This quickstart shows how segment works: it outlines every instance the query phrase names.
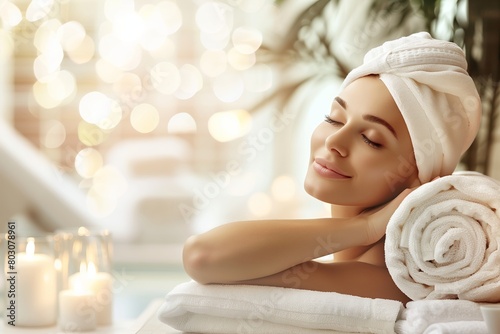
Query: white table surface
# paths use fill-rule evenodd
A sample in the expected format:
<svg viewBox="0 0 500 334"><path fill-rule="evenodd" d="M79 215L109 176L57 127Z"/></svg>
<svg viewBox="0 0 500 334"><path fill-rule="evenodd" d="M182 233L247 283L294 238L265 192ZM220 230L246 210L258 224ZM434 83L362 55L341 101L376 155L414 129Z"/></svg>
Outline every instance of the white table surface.
<svg viewBox="0 0 500 334"><path fill-rule="evenodd" d="M163 300L159 299L151 302L145 310L140 314L138 318L119 322L107 327L99 327L97 330L88 332L79 332L86 334L173 334L182 333L160 322L156 316L156 312ZM16 327L5 324L2 318L0 321L0 333L10 334L67 334L67 332L61 330L56 326L52 327L38 328Z"/></svg>

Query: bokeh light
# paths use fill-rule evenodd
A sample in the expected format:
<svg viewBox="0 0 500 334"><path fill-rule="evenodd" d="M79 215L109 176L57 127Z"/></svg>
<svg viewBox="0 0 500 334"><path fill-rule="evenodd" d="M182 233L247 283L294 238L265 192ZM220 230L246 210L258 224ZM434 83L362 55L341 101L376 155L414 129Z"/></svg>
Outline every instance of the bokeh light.
<svg viewBox="0 0 500 334"><path fill-rule="evenodd" d="M256 193L251 195L248 201L247 205L250 213L257 217L263 217L271 213L272 207L272 200L268 194L264 193Z"/></svg>
<svg viewBox="0 0 500 334"><path fill-rule="evenodd" d="M168 123L167 130L169 134L189 134L196 133L197 127L195 119L189 114L185 112L181 112L176 114L171 117Z"/></svg>
<svg viewBox="0 0 500 334"><path fill-rule="evenodd" d="M16 26L21 22L22 18L22 14L18 7L14 4L8 1L2 1L0 4L0 19L4 28L6 29L10 29Z"/></svg>
<svg viewBox="0 0 500 334"><path fill-rule="evenodd" d="M76 21L70 21L63 24L57 29L56 34L64 51L68 52L77 49L84 40L86 36L86 32L85 29L81 23Z"/></svg>
<svg viewBox="0 0 500 334"><path fill-rule="evenodd" d="M232 41L235 48L241 53L246 54L250 54L254 53L259 49L261 45L263 40L262 33L254 28L246 27L239 27L233 31L232 36Z"/></svg>
<svg viewBox="0 0 500 334"><path fill-rule="evenodd" d="M176 97L182 100L186 100L192 98L196 93L202 89L203 85L203 78L199 70L194 65L186 64L181 67L179 71L180 79L180 83L178 88L175 93Z"/></svg>
<svg viewBox="0 0 500 334"><path fill-rule="evenodd" d="M74 63L79 64L83 64L89 62L94 57L95 53L95 44L93 39L86 35L79 45L73 49L67 51L67 55Z"/></svg>
<svg viewBox="0 0 500 334"><path fill-rule="evenodd" d="M91 178L102 168L103 164L103 158L100 152L93 148L85 148L78 152L75 158L75 169L78 174L83 178Z"/></svg>
<svg viewBox="0 0 500 334"><path fill-rule="evenodd" d="M228 142L246 135L251 130L252 124L252 116L245 110L240 109L238 110L234 110L215 113L210 118L208 122L208 127L210 135L216 140L220 142Z"/></svg>
<svg viewBox="0 0 500 334"><path fill-rule="evenodd" d="M122 115L122 111L117 102L111 99L104 94L96 91L85 94L80 101L79 108L80 115L87 123L94 124L103 129L112 129L121 121Z"/></svg>
<svg viewBox="0 0 500 334"><path fill-rule="evenodd" d="M50 149L54 149L60 147L64 142L66 138L66 130L64 126L60 121L56 120L50 120L44 123L42 133L43 131L43 137L41 141L43 146Z"/></svg>
<svg viewBox="0 0 500 334"><path fill-rule="evenodd" d="M195 18L198 26L201 31L208 34L216 34L222 31L228 31L232 29L234 17L233 16L233 8L226 4L219 2L212 1L208 1L198 7Z"/></svg>
<svg viewBox="0 0 500 334"><path fill-rule="evenodd" d="M246 70L252 67L256 62L256 58L254 53L247 54L239 52L236 48L232 48L232 49L228 51L227 60L228 58L228 63L235 69L241 71Z"/></svg>
<svg viewBox="0 0 500 334"><path fill-rule="evenodd" d="M78 138L81 143L87 146L96 146L101 144L105 141L106 135L102 129L95 125L87 123L88 122L81 121L78 126Z"/></svg>
<svg viewBox="0 0 500 334"><path fill-rule="evenodd" d="M55 0L46 0L42 1L31 1L26 11L26 19L31 22L34 22L40 20L44 18L50 13L51 13L55 2Z"/></svg>
<svg viewBox="0 0 500 334"><path fill-rule="evenodd" d="M141 49L137 45L121 40L116 34L109 34L101 37L98 48L100 56L109 63L114 64L116 67L126 71L134 69L138 67L142 59Z"/></svg>
<svg viewBox="0 0 500 334"><path fill-rule="evenodd" d="M181 75L178 68L174 64L167 62L161 62L152 67L150 72L151 82L154 88L159 92L163 94L173 94L179 87L181 83Z"/></svg>
<svg viewBox="0 0 500 334"><path fill-rule="evenodd" d="M142 134L186 136L182 139L199 143L199 136L210 136L218 142L228 142L247 135L252 127L252 116L245 110L218 111L232 108L226 105L237 102L248 92L264 92L273 86L273 74L270 67L256 64L256 53L262 46L263 33L253 25L262 24L257 12L267 5L274 6L265 0L248 0L232 1L210 0L187 2L168 0L141 3L134 0L105 0L90 11L86 11L87 2L46 0L22 2L0 1L0 59L8 59L18 54L31 62L22 72L32 90L27 99L28 110L38 119L40 144L66 167L68 163L83 180L81 188L87 190L89 207L101 216L109 215L116 208L120 194L127 187L122 175L104 164L104 149L111 139L119 141L135 134L130 129ZM248 171L229 191L236 196L247 196L254 190L257 176ZM210 140L203 144L209 149L218 149L222 146ZM67 158L67 150L79 152L71 164ZM278 189L268 200L280 200ZM209 159L224 159L224 154ZM20 65L15 62L16 76Z"/></svg>
<svg viewBox="0 0 500 334"><path fill-rule="evenodd" d="M155 31L159 31L160 26L162 31L169 35L176 33L181 27L183 23L182 13L180 9L176 3L171 1L162 1L155 5L154 12L159 14L162 20L160 25L159 20L154 26L156 27ZM158 20L160 18L155 18Z"/></svg>
<svg viewBox="0 0 500 334"><path fill-rule="evenodd" d="M141 133L149 133L155 130L159 123L159 114L157 109L152 105L145 103L136 106L132 111L130 117L130 121L133 128L137 131Z"/></svg>
<svg viewBox="0 0 500 334"><path fill-rule="evenodd" d="M73 97L76 92L76 81L73 75L67 71L59 71L49 75L45 75L43 81L37 81L33 86L33 94L36 101L39 105L47 109L55 108Z"/></svg>

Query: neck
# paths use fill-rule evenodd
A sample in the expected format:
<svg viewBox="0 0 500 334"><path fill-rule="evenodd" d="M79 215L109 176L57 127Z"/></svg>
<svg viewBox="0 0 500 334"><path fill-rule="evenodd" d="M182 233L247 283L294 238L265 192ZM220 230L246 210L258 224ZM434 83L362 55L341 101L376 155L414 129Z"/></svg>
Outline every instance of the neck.
<svg viewBox="0 0 500 334"><path fill-rule="evenodd" d="M331 214L332 218L350 218L359 215L364 209L364 208L353 206L349 206L333 205L332 203L331 208Z"/></svg>

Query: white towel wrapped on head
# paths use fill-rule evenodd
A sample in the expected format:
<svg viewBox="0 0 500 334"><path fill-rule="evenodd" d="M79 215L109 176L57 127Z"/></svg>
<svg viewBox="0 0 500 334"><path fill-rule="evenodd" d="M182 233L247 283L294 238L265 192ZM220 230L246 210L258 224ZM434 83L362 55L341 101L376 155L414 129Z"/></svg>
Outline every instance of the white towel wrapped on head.
<svg viewBox="0 0 500 334"><path fill-rule="evenodd" d="M472 172L462 172L440 178L419 187L406 197L391 218L388 224L385 243L385 258L388 269L395 283L401 291L413 300L426 299L461 299L485 302L500 302L500 182L483 174Z"/></svg>
<svg viewBox="0 0 500 334"><path fill-rule="evenodd" d="M472 143L478 131L482 112L480 99L474 82L467 72L467 64L464 52L457 44L432 38L428 32L421 32L383 43L382 45L371 50L365 55L363 63L348 74L342 85L341 90L355 80L368 75L378 75L393 97L404 119L410 135L420 180L422 184L431 180L437 176L449 175L454 171L462 155Z"/></svg>

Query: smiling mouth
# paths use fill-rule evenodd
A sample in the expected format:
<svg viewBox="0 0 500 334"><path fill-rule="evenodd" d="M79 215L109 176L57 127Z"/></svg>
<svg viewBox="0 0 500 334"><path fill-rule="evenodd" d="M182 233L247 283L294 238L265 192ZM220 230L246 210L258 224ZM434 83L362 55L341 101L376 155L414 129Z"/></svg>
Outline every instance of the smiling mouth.
<svg viewBox="0 0 500 334"><path fill-rule="evenodd" d="M314 169L319 175L329 178L338 179L348 179L352 177L347 175L346 175L341 172L334 169L330 166L330 168L326 166L326 161L322 161L321 159L315 159L312 164Z"/></svg>

